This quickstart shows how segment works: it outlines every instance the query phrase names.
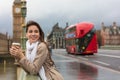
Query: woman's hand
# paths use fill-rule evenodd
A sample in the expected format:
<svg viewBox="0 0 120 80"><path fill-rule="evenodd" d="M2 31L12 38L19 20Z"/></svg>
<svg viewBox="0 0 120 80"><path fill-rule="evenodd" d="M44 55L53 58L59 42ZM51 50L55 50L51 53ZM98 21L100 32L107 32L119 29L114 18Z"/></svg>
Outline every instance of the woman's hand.
<svg viewBox="0 0 120 80"><path fill-rule="evenodd" d="M16 58L20 59L24 57L24 55L22 49L18 46L11 46L10 50L10 54Z"/></svg>

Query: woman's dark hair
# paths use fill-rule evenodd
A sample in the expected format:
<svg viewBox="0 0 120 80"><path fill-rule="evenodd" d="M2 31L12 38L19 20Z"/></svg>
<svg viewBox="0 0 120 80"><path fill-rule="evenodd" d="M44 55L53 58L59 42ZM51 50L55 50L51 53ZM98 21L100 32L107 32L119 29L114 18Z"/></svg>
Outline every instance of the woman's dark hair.
<svg viewBox="0 0 120 80"><path fill-rule="evenodd" d="M34 25L38 28L40 37L40 41L43 42L44 42L44 33L40 26L37 22L30 20L32 21L28 21L26 25L26 34L27 32L29 27L33 25Z"/></svg>

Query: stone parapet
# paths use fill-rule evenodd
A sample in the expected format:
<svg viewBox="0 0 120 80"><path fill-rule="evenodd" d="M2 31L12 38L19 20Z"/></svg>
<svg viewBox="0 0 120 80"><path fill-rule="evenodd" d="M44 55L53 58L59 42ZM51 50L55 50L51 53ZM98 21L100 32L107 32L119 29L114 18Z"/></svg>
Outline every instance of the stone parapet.
<svg viewBox="0 0 120 80"><path fill-rule="evenodd" d="M38 77L40 76L31 75L27 74L21 67L17 67L17 80L42 80Z"/></svg>
<svg viewBox="0 0 120 80"><path fill-rule="evenodd" d="M115 50L120 50L120 45L107 45L99 47L102 49L106 49Z"/></svg>

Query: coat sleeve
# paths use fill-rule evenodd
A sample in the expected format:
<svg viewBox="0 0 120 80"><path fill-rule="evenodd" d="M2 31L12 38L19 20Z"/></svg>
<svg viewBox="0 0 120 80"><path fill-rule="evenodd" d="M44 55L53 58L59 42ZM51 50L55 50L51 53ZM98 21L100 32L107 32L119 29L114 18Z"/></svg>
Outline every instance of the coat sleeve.
<svg viewBox="0 0 120 80"><path fill-rule="evenodd" d="M45 44L44 43L40 43L38 46L37 54L33 62L31 63L29 60L28 61L26 57L22 58L19 62L22 68L27 72L31 74L38 74L39 72L39 71L43 65L43 64L46 60L48 54L48 50Z"/></svg>

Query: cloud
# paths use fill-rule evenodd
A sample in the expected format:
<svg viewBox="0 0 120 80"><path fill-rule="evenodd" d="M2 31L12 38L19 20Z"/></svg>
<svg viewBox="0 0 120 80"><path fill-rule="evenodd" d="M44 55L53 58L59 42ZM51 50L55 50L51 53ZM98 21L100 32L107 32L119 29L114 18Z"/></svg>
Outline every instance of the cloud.
<svg viewBox="0 0 120 80"><path fill-rule="evenodd" d="M101 24L101 22L103 22L107 25L111 25L113 21L116 21L119 26L120 24L120 9L119 11L120 4L119 6L120 0L26 0L27 2L27 20L35 20L40 23L45 31L46 31L45 29L51 30L53 25L57 23L58 22L60 27L65 27L66 22L70 23L69 24L69 25L74 24L78 22L87 21L93 22L96 26L96 28L100 28ZM6 31L8 31L7 29L10 29L9 32L12 33L12 9L13 1L15 0L2 0L0 4L1 9L0 10L0 27L7 26L6 29Z"/></svg>

